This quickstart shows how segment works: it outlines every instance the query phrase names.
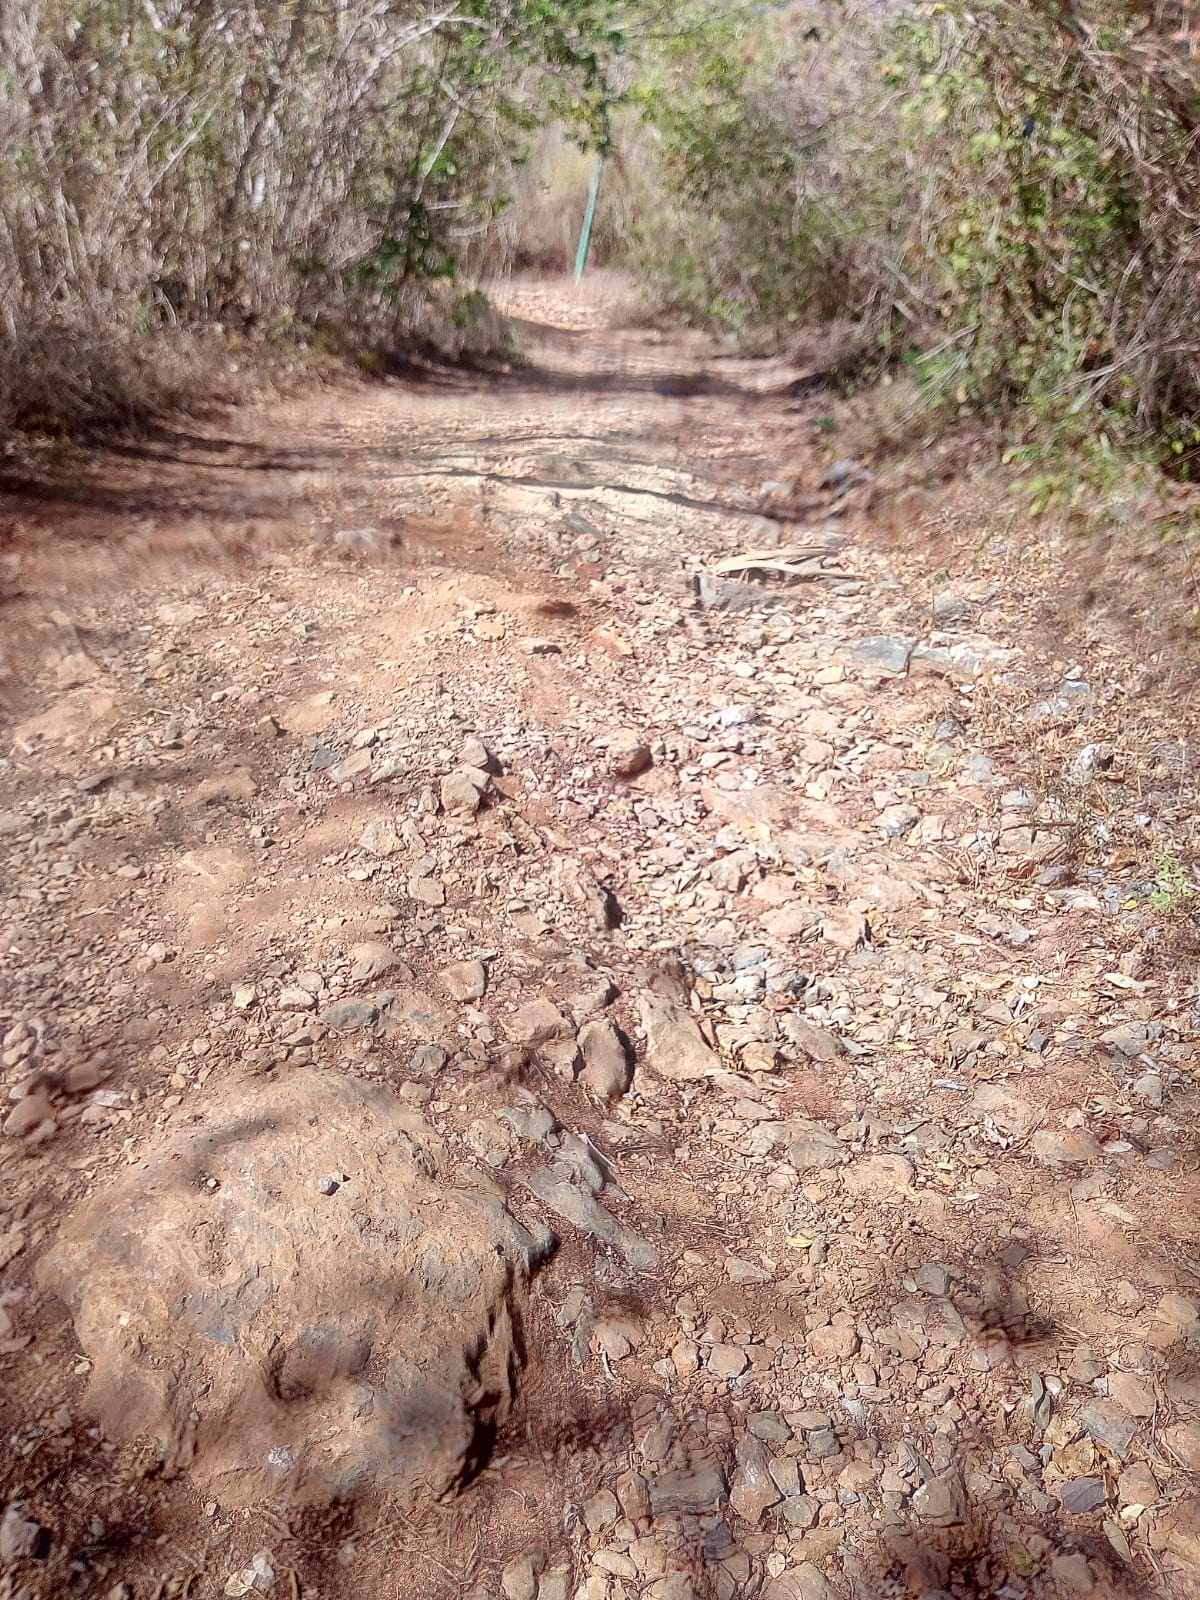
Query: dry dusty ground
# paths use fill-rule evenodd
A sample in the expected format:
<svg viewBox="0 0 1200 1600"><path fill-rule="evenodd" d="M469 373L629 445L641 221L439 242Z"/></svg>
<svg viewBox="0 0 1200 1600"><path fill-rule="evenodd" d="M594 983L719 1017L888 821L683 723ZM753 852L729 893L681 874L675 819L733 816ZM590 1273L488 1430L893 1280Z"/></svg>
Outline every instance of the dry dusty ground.
<svg viewBox="0 0 1200 1600"><path fill-rule="evenodd" d="M529 286L510 291L530 361L510 373L333 386L110 451L52 487L9 483L2 515L6 726L0 772L3 1129L0 1156L0 1596L342 1596L632 1600L1188 1595L1200 1573L1200 1215L1194 1150L1196 997L1191 888L1195 776L1185 656L1146 660L1099 622L1063 637L1060 555L1017 531L908 518L863 467L837 460L836 402L797 372L607 322L602 300ZM426 1123L457 1183L487 1183L528 1228L552 1227L560 1248L516 1305L513 1368L521 1391L462 1491L438 1504L369 1487L352 1503L298 1509L215 1487L202 1450L190 1465L90 1409L107 1329L77 1330L40 1264L63 1227L100 1226L87 1201L159 1148L319 1073L383 1084ZM263 1417L250 1412L225 1453L254 1452ZM153 1327L136 1360L162 1369Z"/></svg>

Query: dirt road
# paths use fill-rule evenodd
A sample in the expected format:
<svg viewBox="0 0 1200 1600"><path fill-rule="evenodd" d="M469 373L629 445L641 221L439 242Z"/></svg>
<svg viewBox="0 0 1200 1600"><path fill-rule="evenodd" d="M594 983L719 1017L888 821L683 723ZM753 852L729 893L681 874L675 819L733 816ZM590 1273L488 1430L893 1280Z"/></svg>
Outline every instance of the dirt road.
<svg viewBox="0 0 1200 1600"><path fill-rule="evenodd" d="M881 486L837 449L837 400L795 371L612 323L603 301L530 286L509 291L529 359L509 373L334 386L109 451L51 489L11 483L3 505L7 727L0 776L3 1128L0 1137L0 1596L484 1596L600 1600L1191 1594L1200 1568L1200 1217L1192 1142L1196 1019L1188 889L1195 764L1187 742L1163 735L1140 669L1099 643L1072 661L1049 626L1047 566L1019 539L883 538ZM419 1441L411 1415L398 1352L449 1408ZM360 1358L316 1360L310 1320L362 1333ZM437 1272L389 1277L423 1240L440 1241ZM372 1202L327 1226L321 1204L358 1183ZM299 1508L264 1489L278 1463Z"/></svg>

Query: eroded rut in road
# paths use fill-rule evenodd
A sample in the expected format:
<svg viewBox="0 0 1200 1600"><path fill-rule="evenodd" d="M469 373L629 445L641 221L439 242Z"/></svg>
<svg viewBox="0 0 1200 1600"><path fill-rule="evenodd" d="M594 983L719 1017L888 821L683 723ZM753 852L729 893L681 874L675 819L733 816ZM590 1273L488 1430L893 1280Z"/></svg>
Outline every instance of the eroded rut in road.
<svg viewBox="0 0 1200 1600"><path fill-rule="evenodd" d="M0 1595L208 1596L248 1594L584 1600L1189 1594L1200 1566L1200 1288L1190 993L1146 940L1147 860L1191 842L1192 747L1128 712L1141 679L1112 653L1056 660L1032 576L1011 547L957 553L935 583L932 556L873 536L871 474L822 447L821 401L789 369L606 323L604 304L536 286L509 291L530 355L513 373L336 387L144 440L47 489L13 484L4 503L8 741L1 770L4 1125L0 1134Z"/></svg>

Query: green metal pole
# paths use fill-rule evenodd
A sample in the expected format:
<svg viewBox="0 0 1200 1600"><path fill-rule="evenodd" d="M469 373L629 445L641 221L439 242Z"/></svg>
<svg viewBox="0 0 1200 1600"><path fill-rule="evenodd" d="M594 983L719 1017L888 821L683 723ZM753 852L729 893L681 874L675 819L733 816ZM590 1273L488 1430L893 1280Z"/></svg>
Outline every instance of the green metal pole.
<svg viewBox="0 0 1200 1600"><path fill-rule="evenodd" d="M579 242L574 271L574 279L577 284L583 277L590 249L595 217L605 163L605 157L602 152L598 157L590 188L585 216Z"/></svg>

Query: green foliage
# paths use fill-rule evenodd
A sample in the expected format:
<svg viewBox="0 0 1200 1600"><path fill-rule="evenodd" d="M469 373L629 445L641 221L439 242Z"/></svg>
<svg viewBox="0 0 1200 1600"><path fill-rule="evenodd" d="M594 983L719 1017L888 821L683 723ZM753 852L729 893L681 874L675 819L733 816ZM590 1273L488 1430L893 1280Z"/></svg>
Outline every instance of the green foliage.
<svg viewBox="0 0 1200 1600"><path fill-rule="evenodd" d="M99 344L167 325L218 323L280 337L394 343L412 312L415 285L443 285L517 256L549 266L568 253L597 150L610 155L597 236L601 253L635 261L676 316L729 328L786 330L804 321L850 322L909 366L930 404L1002 417L1036 511L1074 499L1061 465L1071 451L1089 479L1119 481L1130 451L1190 480L1200 468L1200 346L1193 313L1195 262L1200 259L1200 63L1185 50L1166 0L964 0L868 10L757 0L466 0L440 7L430 1L169 0L28 0L0 11L0 421L33 350L61 349L60 331ZM514 193L533 221L505 216Z"/></svg>
<svg viewBox="0 0 1200 1600"><path fill-rule="evenodd" d="M1127 173L1106 147L1091 117L1078 114L1088 92L1077 65L1062 71L1061 55L1033 20L1012 28L1007 8L992 7L966 21L949 13L941 21L907 20L898 27L888 82L907 97L902 105L908 140L925 154L938 193L918 263L938 291L940 316L952 334L924 357L921 368L931 389L962 404L1005 407L1017 398L1066 417L1083 410L1099 390L1088 378L1109 371L1115 354L1108 296L1113 266L1123 268L1138 240L1137 199Z"/></svg>
<svg viewBox="0 0 1200 1600"><path fill-rule="evenodd" d="M1145 448L1180 478L1200 471L1200 342L1195 333L1194 272L1200 253L1200 60L1178 34L1178 8L1151 0L943 0L843 19L828 6L765 11L731 5L693 27L652 73L641 104L658 133L666 216L649 219L641 237L641 260L668 305L698 320L785 327L799 319L853 317L909 364L929 404L1001 417L1020 444L1041 439L1049 452L1084 451L1102 475L1106 452ZM1055 497L1042 481L1033 500Z"/></svg>
<svg viewBox="0 0 1200 1600"><path fill-rule="evenodd" d="M675 51L665 53L633 96L654 133L664 207L643 222L632 251L667 307L690 320L739 329L759 323L783 328L802 319L866 315L876 290L859 259L863 250L874 253L891 234L895 186L870 149L867 127L843 116L844 79L860 67L849 49L831 62L792 15L741 4L702 12L683 25Z"/></svg>
<svg viewBox="0 0 1200 1600"><path fill-rule="evenodd" d="M1192 908L1196 894L1196 887L1179 858L1171 853L1163 853L1155 861L1156 872L1153 889L1150 896L1151 905L1159 913L1172 916L1184 914Z"/></svg>

